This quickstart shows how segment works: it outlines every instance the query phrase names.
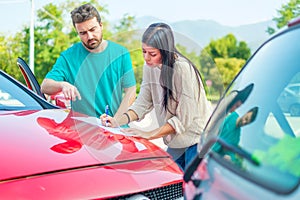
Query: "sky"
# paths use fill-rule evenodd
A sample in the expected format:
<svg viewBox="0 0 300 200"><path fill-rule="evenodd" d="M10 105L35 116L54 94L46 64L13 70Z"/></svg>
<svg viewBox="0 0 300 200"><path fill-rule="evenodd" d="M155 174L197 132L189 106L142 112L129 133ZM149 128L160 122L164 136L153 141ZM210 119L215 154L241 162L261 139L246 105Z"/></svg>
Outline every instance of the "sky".
<svg viewBox="0 0 300 200"><path fill-rule="evenodd" d="M99 0L100 4L105 5L109 11L108 20L118 20L126 13L137 17L148 16L152 16L160 19L164 21L171 22L185 20L213 20L223 25L232 26L236 26L254 23L272 19L274 17L278 16L278 11L284 3L285 4L290 0L145 0ZM31 1L33 1L35 9L36 10L51 2L56 4L64 1L65 0L0 0L0 32L8 33L12 33L17 30L21 29L23 25L30 25ZM74 8L70 8L71 11Z"/></svg>

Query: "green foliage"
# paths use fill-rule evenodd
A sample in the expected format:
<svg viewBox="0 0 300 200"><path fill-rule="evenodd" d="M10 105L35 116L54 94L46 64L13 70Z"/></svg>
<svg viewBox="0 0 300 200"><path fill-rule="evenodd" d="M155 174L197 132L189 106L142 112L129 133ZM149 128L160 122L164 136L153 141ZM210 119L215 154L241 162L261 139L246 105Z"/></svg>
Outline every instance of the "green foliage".
<svg viewBox="0 0 300 200"><path fill-rule="evenodd" d="M144 60L142 55L142 51L140 48L135 50L130 51L131 55L132 62L134 73L135 71L135 76L137 84L137 92L138 94L140 90L140 86L142 82L143 70Z"/></svg>
<svg viewBox="0 0 300 200"><path fill-rule="evenodd" d="M8 45L10 40L6 40L8 39L3 36L0 36L0 66L3 68L0 68L10 74L13 74L14 72L12 68L8 66L12 65L12 63L8 63L7 61L12 61L8 58L11 58L13 53L9 47L9 45Z"/></svg>
<svg viewBox="0 0 300 200"><path fill-rule="evenodd" d="M18 80L24 83L26 83L25 82L18 67L17 66L17 58L22 56L24 57L29 54L28 43L25 37L26 35L26 30L28 33L29 29L25 30L24 29L24 33L18 33L14 36L7 36L9 37L0 36L0 65L1 69L17 79Z"/></svg>
<svg viewBox="0 0 300 200"><path fill-rule="evenodd" d="M248 48L246 43L242 41L240 42L239 43L233 34L229 34L225 36L224 37L217 40L211 40L210 44L206 47L205 46L205 51L206 51L214 58L232 58L234 57L244 59L248 59L251 54L251 50Z"/></svg>
<svg viewBox="0 0 300 200"><path fill-rule="evenodd" d="M216 58L215 60L217 68L218 68L219 72L222 76L223 84L226 86L230 85L229 84L236 75L240 70L245 63L245 61L244 59L234 58Z"/></svg>
<svg viewBox="0 0 300 200"><path fill-rule="evenodd" d="M276 24L277 29L279 29L283 27L292 19L296 17L300 16L300 0L290 0L287 4L283 4L281 8L277 11L279 16L278 17L274 17L273 20ZM275 33L275 28L271 27L269 27L268 26L267 31L270 35L274 33Z"/></svg>
<svg viewBox="0 0 300 200"><path fill-rule="evenodd" d="M277 28L280 28L286 25L291 19L296 17L300 15L300 0L290 0L286 5L282 5L282 8L279 10L278 11L280 15L280 17L275 17L273 20L277 22Z"/></svg>
<svg viewBox="0 0 300 200"><path fill-rule="evenodd" d="M233 34L229 34L217 40L212 40L202 51L200 55L200 63L206 80L210 80L212 83L210 90L211 95L216 95L216 93L222 94L224 90L240 70L244 64L251 54L251 50L244 41L239 42Z"/></svg>
<svg viewBox="0 0 300 200"><path fill-rule="evenodd" d="M61 52L80 40L71 22L70 13L74 8L88 1L68 0L58 5L50 3L37 11L37 18L34 31L35 47L35 57L34 64L36 77L40 84L47 72L51 69ZM188 52L187 47L182 44L177 44L177 49L194 63L201 73L207 93L209 98L216 100L221 94L224 88L230 81L245 62L250 55L250 50L245 42L239 42L231 33L222 38L217 40L212 40L208 46L200 52ZM108 12L105 5L100 5L98 0L89 1L100 11L104 29L103 38L119 43L124 46L129 50L137 83L137 92L139 92L142 77L144 61L141 49L141 37L142 31L133 29L136 22L134 17L126 13L121 20L116 25L112 26L105 19ZM24 83L21 73L16 65L17 57L22 57L25 61L29 63L29 39L30 41L29 27L25 26L21 31L12 36L6 37L0 35L0 68ZM205 84L207 82L212 82L211 86Z"/></svg>
<svg viewBox="0 0 300 200"><path fill-rule="evenodd" d="M114 32L119 33L125 32L132 31L135 23L136 23L135 18L135 17L128 14L125 14L118 24L114 26Z"/></svg>
<svg viewBox="0 0 300 200"><path fill-rule="evenodd" d="M65 27L64 25L65 23L62 17L63 11L61 7L58 7L51 3L50 3L37 12L38 18L38 22L35 28L35 75L40 83L45 76L47 72L51 69L56 59L59 55L61 51L65 50L68 47L74 42L74 38L67 34L71 32L70 27Z"/></svg>

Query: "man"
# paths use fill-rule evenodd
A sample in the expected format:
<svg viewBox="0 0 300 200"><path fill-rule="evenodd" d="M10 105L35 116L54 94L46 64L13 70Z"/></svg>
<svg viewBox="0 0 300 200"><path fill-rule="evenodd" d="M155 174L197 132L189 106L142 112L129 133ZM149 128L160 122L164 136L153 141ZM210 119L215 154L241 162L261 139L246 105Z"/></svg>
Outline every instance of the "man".
<svg viewBox="0 0 300 200"><path fill-rule="evenodd" d="M256 118L258 111L258 107L254 107L251 109L241 117L240 118L238 114L235 110L227 116L224 121L221 128L220 129L219 137L223 140L230 145L238 147L239 145L240 140L241 128L253 122ZM234 152L233 154L232 152L225 149L223 149L221 145L217 143L215 143L212 149L217 152L218 152L222 155L227 155L232 159L230 160L235 160Z"/></svg>
<svg viewBox="0 0 300 200"><path fill-rule="evenodd" d="M85 4L71 11L71 16L73 25L82 41L75 44L63 52L57 60L52 69L46 76L41 85L42 92L46 94L51 95L62 92L66 99L72 100L72 109L79 112L98 117L105 112L106 105L109 105L108 115L118 116L123 114L135 99L136 91L136 83L128 50L120 45L108 40L103 40L103 25L99 14L95 7L89 4Z"/></svg>

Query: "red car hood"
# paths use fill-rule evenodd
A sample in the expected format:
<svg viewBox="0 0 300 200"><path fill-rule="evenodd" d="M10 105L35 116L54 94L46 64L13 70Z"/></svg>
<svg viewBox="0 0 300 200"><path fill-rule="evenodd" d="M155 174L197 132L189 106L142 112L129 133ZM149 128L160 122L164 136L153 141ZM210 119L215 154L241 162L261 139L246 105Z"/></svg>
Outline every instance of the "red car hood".
<svg viewBox="0 0 300 200"><path fill-rule="evenodd" d="M147 140L143 139L126 136L119 134L113 134L99 127L95 118L88 117L81 115L75 114L66 110L52 109L54 110L30 111L8 112L0 112L0 126L2 130L0 135L1 147L0 156L2 163L0 166L0 181L14 180L24 178L31 175L36 176L68 170L73 170L83 168L103 166L110 168L116 168L128 171L132 170L136 171L155 170L155 168L162 170L171 170L165 168L171 160L166 152ZM174 164L172 171L179 174L181 173L179 169L174 169ZM148 164L142 163L147 161Z"/></svg>

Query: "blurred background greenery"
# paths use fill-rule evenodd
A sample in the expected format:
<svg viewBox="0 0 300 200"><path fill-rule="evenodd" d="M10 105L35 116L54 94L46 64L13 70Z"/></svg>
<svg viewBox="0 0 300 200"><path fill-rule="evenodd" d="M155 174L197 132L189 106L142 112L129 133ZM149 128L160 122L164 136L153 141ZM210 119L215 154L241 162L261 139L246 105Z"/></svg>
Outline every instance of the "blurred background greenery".
<svg viewBox="0 0 300 200"><path fill-rule="evenodd" d="M251 51L248 45L245 41L238 41L234 34L229 33L218 39L211 40L208 45L198 51L192 51L183 43L177 43L177 48L185 55L192 60L202 74L208 97L212 102L218 101L224 90L250 57ZM70 20L69 12L70 8L74 8L86 2L87 1L69 0L57 5L50 3L46 5L41 9L37 10L37 17L34 29L34 73L40 84L46 74L52 67L60 53L76 42L80 41ZM87 2L89 2L96 6L100 13L104 24L104 39L111 40L125 46L130 52L137 83L138 92L141 85L143 60L140 41L143 30L135 30L134 27L136 20L134 16L127 14L117 23L113 25L106 20L109 12L105 5L100 5L97 0L92 0ZM29 63L30 27L25 25L22 30L11 35L0 34L0 68L20 81L24 83L22 75L17 67L16 61L19 56ZM278 17L272 19L277 27L266 27L266 31L271 35L278 29L285 26L289 20L300 15L300 0L290 0L287 4L283 5L278 11Z"/></svg>

